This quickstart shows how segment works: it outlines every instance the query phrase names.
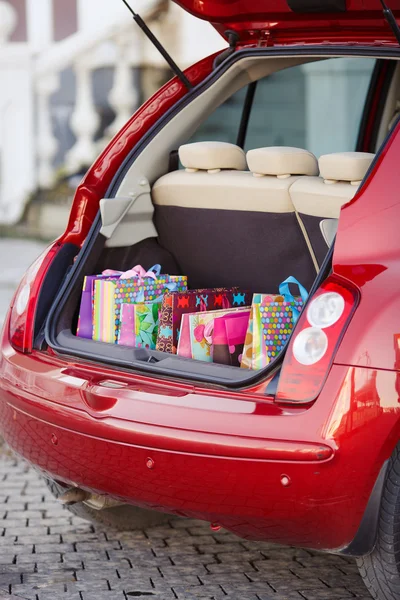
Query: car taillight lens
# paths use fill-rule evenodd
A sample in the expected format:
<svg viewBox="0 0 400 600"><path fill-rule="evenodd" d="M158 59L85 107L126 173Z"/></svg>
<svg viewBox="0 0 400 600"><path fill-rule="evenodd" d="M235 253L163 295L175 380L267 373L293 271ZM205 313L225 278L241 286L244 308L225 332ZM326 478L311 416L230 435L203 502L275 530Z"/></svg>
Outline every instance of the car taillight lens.
<svg viewBox="0 0 400 600"><path fill-rule="evenodd" d="M59 243L55 243L44 251L30 267L25 274L18 287L13 300L11 308L9 331L9 336L10 342L13 348L21 352L28 353L32 351L35 323L35 317L38 298L44 279L49 267L60 247Z"/></svg>
<svg viewBox="0 0 400 600"><path fill-rule="evenodd" d="M275 401L279 402L307 403L316 399L321 390L332 364L335 354L359 300L359 293L357 289L333 275L326 280L312 298L301 315L294 332L286 354L281 372Z"/></svg>

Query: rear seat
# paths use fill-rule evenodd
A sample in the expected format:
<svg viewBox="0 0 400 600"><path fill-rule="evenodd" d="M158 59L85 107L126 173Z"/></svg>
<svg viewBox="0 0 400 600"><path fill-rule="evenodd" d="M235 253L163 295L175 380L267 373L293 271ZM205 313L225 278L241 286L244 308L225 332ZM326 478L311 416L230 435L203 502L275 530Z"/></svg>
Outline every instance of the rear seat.
<svg viewBox="0 0 400 600"><path fill-rule="evenodd" d="M185 169L164 175L153 186L152 195L155 211L155 223L159 236L159 243L174 256L182 273L188 274L190 287L215 287L239 285L252 291L274 292L281 281L289 275L295 275L306 287L310 287L315 277L315 267L304 237L298 224L289 190L300 175L318 175L318 165L315 156L305 150L286 148L266 148L251 151L247 154L250 171L243 171L246 167L245 155L241 149L231 144L212 142L201 142L182 146L179 151L180 160Z"/></svg>
<svg viewBox="0 0 400 600"><path fill-rule="evenodd" d="M353 198L373 159L375 154L356 152L345 152L341 153L323 155L319 160L320 177L304 177L297 180L291 188L290 192L292 200L300 220L303 224L318 262L321 266L327 252L327 237L331 240L334 230L335 223L327 223L326 220L338 220L342 206Z"/></svg>

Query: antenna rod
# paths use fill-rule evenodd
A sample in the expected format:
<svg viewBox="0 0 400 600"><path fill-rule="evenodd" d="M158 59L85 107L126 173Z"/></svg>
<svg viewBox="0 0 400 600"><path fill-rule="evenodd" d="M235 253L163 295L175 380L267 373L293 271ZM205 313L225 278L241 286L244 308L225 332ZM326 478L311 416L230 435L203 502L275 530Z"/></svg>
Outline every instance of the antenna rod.
<svg viewBox="0 0 400 600"><path fill-rule="evenodd" d="M172 70L187 88L189 91L194 87L183 72L178 66L160 42L152 32L140 16L136 13L133 10L126 0L122 0L132 15L134 20L142 30L144 33L162 55Z"/></svg>
<svg viewBox="0 0 400 600"><path fill-rule="evenodd" d="M395 17L394 16L393 12L391 10L386 4L385 0L380 0L385 18L393 32L400 46L400 29Z"/></svg>

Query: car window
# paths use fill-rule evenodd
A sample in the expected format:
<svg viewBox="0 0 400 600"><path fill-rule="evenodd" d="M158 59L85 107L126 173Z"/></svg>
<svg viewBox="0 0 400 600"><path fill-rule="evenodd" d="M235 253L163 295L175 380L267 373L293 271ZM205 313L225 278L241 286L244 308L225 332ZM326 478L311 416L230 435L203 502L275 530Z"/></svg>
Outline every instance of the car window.
<svg viewBox="0 0 400 600"><path fill-rule="evenodd" d="M190 142L205 141L220 141L234 143L237 141L238 129L241 119L247 88L242 88L216 109L202 124L197 130L190 140Z"/></svg>
<svg viewBox="0 0 400 600"><path fill-rule="evenodd" d="M291 146L309 149L318 157L326 153L355 150L361 120L372 74L376 61L372 59L362 58L340 58L319 61L286 69L263 79L258 82L248 126L245 150L268 146ZM202 124L190 141L212 140L236 143L246 91L242 89L223 104Z"/></svg>

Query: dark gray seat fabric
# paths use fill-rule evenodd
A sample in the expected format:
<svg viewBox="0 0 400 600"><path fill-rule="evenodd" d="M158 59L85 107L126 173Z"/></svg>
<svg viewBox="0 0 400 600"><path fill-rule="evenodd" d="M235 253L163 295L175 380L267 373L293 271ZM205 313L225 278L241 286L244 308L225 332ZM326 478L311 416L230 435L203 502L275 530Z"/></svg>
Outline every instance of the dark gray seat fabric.
<svg viewBox="0 0 400 600"><path fill-rule="evenodd" d="M268 293L277 293L279 283L292 274L309 290L315 278L316 272L304 237L299 229L295 213L281 214L235 211L212 209L196 209L168 206L157 206L155 212L155 224L159 234L159 243L173 255L179 266L180 272L188 275L189 284L191 288L240 286L253 292Z"/></svg>
<svg viewBox="0 0 400 600"><path fill-rule="evenodd" d="M317 161L310 153L296 149L275 149L260 149L260 155L253 149L252 156L257 172L229 170L219 170L218 161L212 164L212 172L197 168L192 159L188 171L182 170L167 174L158 180L153 187L152 196L155 209L154 221L159 237L159 244L171 253L179 266L181 273L187 274L190 288L202 287L239 286L254 292L276 293L280 282L291 275L296 276L306 288L310 288L316 276L316 269L306 240L300 227L289 191L302 171L314 174L317 170ZM295 176L291 174L290 170L297 171Z"/></svg>

